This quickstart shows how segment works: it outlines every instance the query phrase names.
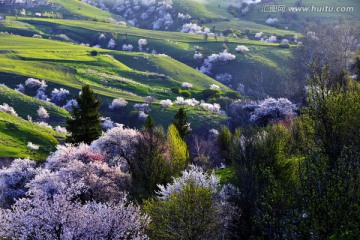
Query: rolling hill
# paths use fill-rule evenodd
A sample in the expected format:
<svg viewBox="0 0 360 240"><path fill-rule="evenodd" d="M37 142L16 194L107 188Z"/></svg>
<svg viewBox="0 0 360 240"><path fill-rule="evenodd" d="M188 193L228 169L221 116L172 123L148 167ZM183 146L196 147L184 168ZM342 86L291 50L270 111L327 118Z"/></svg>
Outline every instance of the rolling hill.
<svg viewBox="0 0 360 240"><path fill-rule="evenodd" d="M230 27L243 31L250 30L247 34L242 33L238 36L218 37L209 36L206 40L202 35L182 33L176 28L160 31L139 28L121 23L123 17L75 0L58 1L53 0L52 4L35 7L27 11L28 16L8 16L6 20L0 21L0 77L0 82L13 89L30 77L44 80L48 83L47 94L54 88L64 88L70 92L69 98L75 98L84 84L89 84L103 100L101 111L104 116L109 117L114 121L133 127L141 127L143 122L138 119L138 111L133 107L139 103L143 103L146 96L152 96L157 99L151 106L151 114L156 123L166 127L179 107L177 104L167 108L160 106L160 100L169 99L173 101L183 93L189 98L203 99L202 91L207 90L212 86L217 85L223 93L242 84L245 89L244 94L253 98L293 96L298 86L297 82L291 79L290 69L294 44L287 48L279 48L279 42L285 38L291 39L299 33L279 29L248 21L233 19L222 4L215 0L207 2L182 0L174 2L172 11L192 15L194 19L201 20L209 29L213 26L221 31ZM40 105L45 107L51 115L50 124L64 124L64 120L69 114L64 110L51 104L3 87L1 91L1 101L11 104L24 120L30 114L34 119L36 110ZM187 107L190 122L195 130L216 126L227 119L225 115L210 112L198 107ZM235 58L231 60L215 61L207 76L195 69L204 66L204 61L225 50ZM120 111L110 111L108 107L114 98L124 98L129 104ZM275 34L278 38L276 43L260 41L254 37L259 30L270 36ZM56 9L62 19L45 16L39 17L33 16L36 11L50 13ZM231 75L232 80L225 85L214 79L223 74ZM209 99L212 103L220 101L224 110L227 106L227 99ZM145 38L147 43L142 50L138 51L138 41ZM250 49L245 53L237 53L235 49L240 45ZM131 45L134 51L123 51L123 45ZM8 13L17 8L11 5L8 10L4 8L0 11ZM181 87L184 82L193 85L189 90ZM194 53L201 53L203 59L194 59ZM30 123L17 118L18 125ZM183 88L178 94L173 91L174 87ZM23 149L22 155L29 154ZM176 24L183 24L176 19ZM112 47L108 44L113 40Z"/></svg>
<svg viewBox="0 0 360 240"><path fill-rule="evenodd" d="M43 160L47 157L49 153L55 150L55 146L59 144L59 140L62 141L65 139L65 135L60 134L55 131L45 127L42 127L36 124L15 116L6 113L0 112L0 158L8 157L17 158L30 158L36 160ZM39 150L34 151L28 148L28 141L39 146Z"/></svg>

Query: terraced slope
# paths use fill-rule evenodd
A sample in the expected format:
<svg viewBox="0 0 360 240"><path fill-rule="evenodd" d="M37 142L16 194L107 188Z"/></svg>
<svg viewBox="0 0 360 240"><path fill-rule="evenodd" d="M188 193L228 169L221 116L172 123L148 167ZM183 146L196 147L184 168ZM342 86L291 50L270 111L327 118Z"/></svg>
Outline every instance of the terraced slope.
<svg viewBox="0 0 360 240"><path fill-rule="evenodd" d="M193 68L200 67L203 61L195 60L193 56L196 48L200 47L205 57L214 53L218 53L223 51L224 43L224 38L215 39L211 37L205 42L202 36L175 32L163 32L146 30L130 27L119 26L115 24L99 22L95 24L88 21L77 21L53 19L37 19L19 18L18 20L32 26L39 31L43 32L45 37L50 37L57 34L64 34L76 42L90 44L91 46L99 44L99 34L104 33L108 36L116 33L117 39L116 41L117 47L120 51L123 44L132 44L136 49L138 40L143 38L147 39L149 52L155 50L159 53L164 53L181 62ZM291 63L291 49L280 49L277 44L267 43L254 40L231 38L227 40L226 45L231 53L235 54L235 49L237 45L244 45L250 48L250 53L244 56L238 55L237 60L229 64L223 64L216 67L211 77L215 78L217 74L230 73L233 77L232 85L237 86L240 82L250 89L257 88L253 83L254 74L256 73L255 69L259 68L263 70L268 77L265 84L261 90L266 95L279 96L286 83L291 90L293 81L289 77L289 70ZM141 61L134 61L133 57L138 53L117 52L116 58L133 69L144 71L156 72L164 74L168 74L171 65L165 67L164 72L158 71L162 64L159 64L159 58L151 58L147 59L141 58L146 64ZM199 74L189 69L196 78L186 77L185 81L198 82ZM287 34L283 36L290 39L297 33L290 34L289 32L276 30L278 33ZM183 74L171 74L172 78L177 80ZM271 74L267 74L270 65L277 67L271 71ZM267 28L268 32L275 28ZM273 87L267 85L275 83ZM212 81L208 77L206 81ZM291 92L287 95L291 98ZM184 74L189 71L183 71ZM51 28L51 32L47 31ZM255 31L251 34L255 35Z"/></svg>

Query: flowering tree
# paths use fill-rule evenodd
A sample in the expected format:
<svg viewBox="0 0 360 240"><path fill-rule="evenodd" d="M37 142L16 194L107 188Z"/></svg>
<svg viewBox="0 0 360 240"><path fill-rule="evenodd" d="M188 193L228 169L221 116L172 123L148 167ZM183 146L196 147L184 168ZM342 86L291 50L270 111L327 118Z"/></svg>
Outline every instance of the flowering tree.
<svg viewBox="0 0 360 240"><path fill-rule="evenodd" d="M125 51L129 51L130 53L133 49L134 48L133 45L129 44L125 44L122 46L122 50Z"/></svg>
<svg viewBox="0 0 360 240"><path fill-rule="evenodd" d="M238 45L235 50L236 50L237 53L245 53L250 51L249 48L243 45Z"/></svg>
<svg viewBox="0 0 360 240"><path fill-rule="evenodd" d="M111 105L109 107L110 110L118 110L126 106L127 106L128 102L125 100L121 98L118 98L113 100Z"/></svg>
<svg viewBox="0 0 360 240"><path fill-rule="evenodd" d="M261 38L265 35L264 34L263 32L259 32L255 34L255 38Z"/></svg>
<svg viewBox="0 0 360 240"><path fill-rule="evenodd" d="M276 25L278 22L279 21L278 18L268 18L266 21L267 24L270 25Z"/></svg>
<svg viewBox="0 0 360 240"><path fill-rule="evenodd" d="M203 102L203 103L200 104L200 108L201 106L204 110L219 114L223 112L221 112L221 108L220 104L217 103L211 104Z"/></svg>
<svg viewBox="0 0 360 240"><path fill-rule="evenodd" d="M25 86L23 84L20 84L16 85L16 86L15 90L21 93L24 93L25 89Z"/></svg>
<svg viewBox="0 0 360 240"><path fill-rule="evenodd" d="M292 118L296 116L297 107L287 99L283 98L276 99L272 98L268 98L260 102L258 106L255 106L250 118L250 122L265 124L269 121L274 120L272 121L277 121L288 118Z"/></svg>
<svg viewBox="0 0 360 240"><path fill-rule="evenodd" d="M215 84L211 84L210 87L211 90L218 90L221 88L219 86Z"/></svg>
<svg viewBox="0 0 360 240"><path fill-rule="evenodd" d="M51 102L55 103L56 104L65 104L63 103L66 99L66 97L71 93L67 90L62 88L59 89L55 88L51 93Z"/></svg>
<svg viewBox="0 0 360 240"><path fill-rule="evenodd" d="M2 103L4 104L0 105L0 112L4 112L15 116L18 116L16 112L13 107L9 106L7 103Z"/></svg>
<svg viewBox="0 0 360 240"><path fill-rule="evenodd" d="M33 144L32 142L28 142L27 147L31 150L39 150L39 145Z"/></svg>
<svg viewBox="0 0 360 240"><path fill-rule="evenodd" d="M40 119L45 119L49 118L49 115L46 109L42 106L41 105L37 111L37 113Z"/></svg>
<svg viewBox="0 0 360 240"><path fill-rule="evenodd" d="M104 156L104 160L110 165L115 165L119 164L122 165L126 165L126 159L132 158L134 151L134 146L137 142L140 134L137 130L126 128L122 125L116 127L109 130L102 136L97 140L96 140L91 144L91 148L93 151L100 152Z"/></svg>
<svg viewBox="0 0 360 240"><path fill-rule="evenodd" d="M225 50L222 52L217 54L213 54L206 58L203 64L200 68L199 71L205 74L211 74L211 71L213 64L220 62L221 62L225 63L233 60L237 57L226 50Z"/></svg>
<svg viewBox="0 0 360 240"><path fill-rule="evenodd" d="M139 110L138 115L139 120L144 121L146 120L149 115L150 114L146 114L144 111L140 111Z"/></svg>
<svg viewBox="0 0 360 240"><path fill-rule="evenodd" d="M167 108L173 105L173 102L169 99L165 100L161 100L160 103L161 106Z"/></svg>
<svg viewBox="0 0 360 240"><path fill-rule="evenodd" d="M45 81L43 80L36 79L32 78L28 78L25 82L25 86L29 88L36 89L41 89L45 90L47 87L47 85Z"/></svg>
<svg viewBox="0 0 360 240"><path fill-rule="evenodd" d="M116 45L115 41L112 39L110 39L107 46L109 49L114 49Z"/></svg>
<svg viewBox="0 0 360 240"><path fill-rule="evenodd" d="M45 92L45 90L40 88L40 89L37 90L35 98L39 99L43 101L49 101L48 97Z"/></svg>
<svg viewBox="0 0 360 240"><path fill-rule="evenodd" d="M83 185L79 183L73 185L69 188L64 188L58 193L50 197L44 197L35 195L31 198L18 200L11 210L1 210L0 214L1 218L0 223L0 236L21 239L27 239L31 238L40 239L89 239L93 238L98 239L146 239L144 232L145 228L149 222L148 216L141 213L139 208L133 204L129 203L125 194L119 201L112 203L106 203L88 202L84 204L77 200L76 195L81 194Z"/></svg>
<svg viewBox="0 0 360 240"><path fill-rule="evenodd" d="M102 161L103 159L102 155L93 150L89 145L82 143L76 146L72 144L58 145L57 150L48 157L44 167L52 171L57 171L65 167L72 161L79 161L85 163L96 161Z"/></svg>
<svg viewBox="0 0 360 240"><path fill-rule="evenodd" d="M63 108L69 112L71 112L73 109L73 107L78 107L78 103L77 100L73 99L69 100L68 100L64 106L61 108Z"/></svg>
<svg viewBox="0 0 360 240"><path fill-rule="evenodd" d="M56 131L61 134L67 135L68 133L65 127L57 126L53 129Z"/></svg>
<svg viewBox="0 0 360 240"><path fill-rule="evenodd" d="M232 81L233 78L231 74L227 73L223 73L225 74L217 74L215 77L215 79L221 83L222 83L226 85L230 85Z"/></svg>
<svg viewBox="0 0 360 240"><path fill-rule="evenodd" d="M18 199L25 196L26 190L25 186L34 178L38 171L36 168L36 162L28 159L15 159L12 163L8 168L4 168L0 170L0 208L8 208Z"/></svg>
<svg viewBox="0 0 360 240"><path fill-rule="evenodd" d="M111 119L110 117L102 117L101 119L102 123L101 121L101 127L106 130L114 128L116 125Z"/></svg>
<svg viewBox="0 0 360 240"><path fill-rule="evenodd" d="M154 102L155 102L156 98L155 100L155 97L151 96L146 96L145 98L144 96L144 101L148 104L150 104Z"/></svg>
<svg viewBox="0 0 360 240"><path fill-rule="evenodd" d="M151 108L150 109L149 103L138 103L134 105L134 109L140 112L144 112L146 113L150 112Z"/></svg>
<svg viewBox="0 0 360 240"><path fill-rule="evenodd" d="M194 98L190 99L185 99L182 97L177 97L176 101L174 102L179 105L194 106L200 104L198 103L200 102L195 99Z"/></svg>
<svg viewBox="0 0 360 240"><path fill-rule="evenodd" d="M198 60L203 59L203 54L199 52L195 52L194 57L194 59Z"/></svg>
<svg viewBox="0 0 360 240"><path fill-rule="evenodd" d="M139 50L142 51L143 51L143 47L147 45L148 43L146 39L140 39L138 40Z"/></svg>
<svg viewBox="0 0 360 240"><path fill-rule="evenodd" d="M182 85L183 88L185 88L189 89L193 87L193 84L187 82L183 82Z"/></svg>

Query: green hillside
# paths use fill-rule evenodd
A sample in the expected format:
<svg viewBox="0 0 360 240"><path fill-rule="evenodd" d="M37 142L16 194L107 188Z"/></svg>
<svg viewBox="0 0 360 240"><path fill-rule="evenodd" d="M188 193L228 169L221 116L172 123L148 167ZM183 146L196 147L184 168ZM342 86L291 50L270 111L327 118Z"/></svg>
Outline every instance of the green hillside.
<svg viewBox="0 0 360 240"><path fill-rule="evenodd" d="M94 23L87 21L77 21L54 19L35 19L19 18L18 21L28 24L37 30L42 32L44 37L50 37L57 34L64 34L77 43L86 43L92 45L98 44L98 36L102 33L109 35L116 34L117 38L116 43L119 50L123 44L132 44L136 49L138 40L142 38L147 39L148 43L147 47L150 51L155 50L159 53L164 53L181 62L193 68L200 67L202 62L194 59L195 48L201 47L205 57L214 53L218 53L222 51L224 46L224 38L215 39L211 37L205 42L202 36L175 32L163 32L146 30L130 27L119 26L115 24L98 22ZM236 86L240 83L246 85L253 81L254 68L259 67L265 71L269 65L278 66L269 75L268 83L275 83L278 89L275 91L265 85L262 91L268 95L279 96L279 91L284 87L279 81L286 82L291 89L292 82L289 77L287 71L291 62L288 61L291 54L291 49L284 49L278 48L278 44L275 44L240 38L228 38L226 44L230 52L235 53L235 49L237 45L243 45L248 46L251 50L250 54L245 56L238 55L237 60L229 64L223 65L219 68L215 68L213 78L218 74L224 73L223 68L234 77L232 85ZM169 71L160 67L164 64L159 64L159 58L139 58L147 63L143 65L142 61L135 61L131 56L139 57L137 53L116 52L116 59L134 69L141 71L157 72L167 75ZM283 38L293 39L295 32L282 31L265 26L263 30L270 34L278 34L279 41ZM192 76L196 76L196 82L199 82L198 78L206 77L190 69L182 73L192 72ZM178 74L172 74L171 77L177 81L179 77L183 77L186 75ZM194 79L188 77L179 81L195 82ZM251 66L247 69L244 73L244 66ZM206 82L212 80L207 77ZM258 30L259 25L254 24ZM254 36L256 31L251 31ZM285 62L280 59L287 59ZM255 86L249 86L251 89Z"/></svg>
<svg viewBox="0 0 360 240"><path fill-rule="evenodd" d="M200 90L209 88L210 84L220 85L225 91L227 88L192 68L169 57L140 53L132 53L97 49L99 56L90 56L91 48L55 41L0 34L0 72L9 74L5 83L13 89L16 84L23 83L27 77L32 77L46 80L51 88L62 87L68 89L74 97L83 84L90 84L104 99L104 103L110 104L113 98L121 97L129 101L128 111L132 111L131 107L137 102L144 102L143 97L150 95L155 96L158 100L165 99L175 99L177 95L170 92L170 88L176 86L181 87L181 83L186 81L194 84L192 91L195 95ZM175 107L164 110L155 105L152 112L154 118L165 125L170 124L171 116L177 111ZM125 119L115 113L109 113L105 104L102 110L114 120L138 127L142 122L135 119L138 117L131 115ZM200 115L198 110L193 110L193 114L200 117L205 117L209 113L204 111ZM213 116L214 124L223 116ZM122 63L129 63L131 68ZM194 127L197 120L194 117ZM143 69L144 71L137 70L136 68Z"/></svg>
<svg viewBox="0 0 360 240"><path fill-rule="evenodd" d="M38 99L34 98L18 92L10 88L4 86L0 86L0 104L6 103L13 107L17 112L20 117L25 119L30 115L34 120L38 117L36 112L40 106L43 106L48 112L50 116L49 122L53 125L57 123L64 123L64 119L69 116L69 113L65 110L51 103L42 101ZM7 79L8 75L0 73L0 78L2 82L7 82L6 77Z"/></svg>
<svg viewBox="0 0 360 240"><path fill-rule="evenodd" d="M4 113L0 112L0 157L29 158L36 160L44 160L49 153L54 150L56 145L59 144L59 140L63 140L65 136L61 135L58 133L48 128L42 127L34 123L29 122L21 118L17 117ZM38 150L30 150L27 146L28 142L32 142L32 143L40 146Z"/></svg>
<svg viewBox="0 0 360 240"><path fill-rule="evenodd" d="M113 21L120 20L122 19L118 16L89 5L83 2L75 0L50 0L48 5L31 6L31 8L25 9L25 15L30 16L35 16L35 13L42 13L44 17L50 17L48 18L59 17L69 19L86 19L96 21L104 21L108 22ZM16 4L14 5L9 5L1 6L0 13L7 14L22 16L21 10L27 7L24 5Z"/></svg>

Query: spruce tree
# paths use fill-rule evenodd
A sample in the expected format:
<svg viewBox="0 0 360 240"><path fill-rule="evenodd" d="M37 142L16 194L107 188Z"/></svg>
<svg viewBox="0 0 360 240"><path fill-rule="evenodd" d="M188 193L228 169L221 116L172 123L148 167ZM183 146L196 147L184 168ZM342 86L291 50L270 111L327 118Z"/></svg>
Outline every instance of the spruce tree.
<svg viewBox="0 0 360 240"><path fill-rule="evenodd" d="M89 144L100 136L102 132L100 122L101 124L99 109L102 102L90 87L89 85L84 85L82 89L81 93L77 99L78 106L73 106L73 110L71 113L72 117L67 119L67 130L72 134L67 138L67 142L74 143L78 143L83 142Z"/></svg>
<svg viewBox="0 0 360 240"><path fill-rule="evenodd" d="M188 122L187 114L185 108L183 107L181 107L175 115L174 118L173 123L177 129L182 139L186 139L184 138L190 133L191 129L190 130L190 125Z"/></svg>
<svg viewBox="0 0 360 240"><path fill-rule="evenodd" d="M146 120L144 124L144 129L149 132L153 132L154 128L155 128L155 124L153 118L149 115L148 115Z"/></svg>

